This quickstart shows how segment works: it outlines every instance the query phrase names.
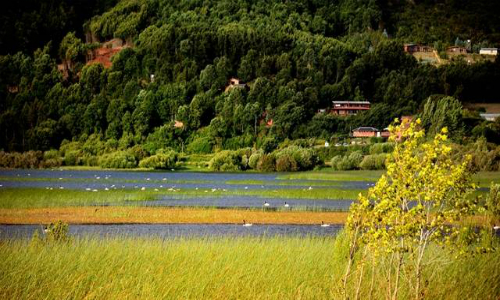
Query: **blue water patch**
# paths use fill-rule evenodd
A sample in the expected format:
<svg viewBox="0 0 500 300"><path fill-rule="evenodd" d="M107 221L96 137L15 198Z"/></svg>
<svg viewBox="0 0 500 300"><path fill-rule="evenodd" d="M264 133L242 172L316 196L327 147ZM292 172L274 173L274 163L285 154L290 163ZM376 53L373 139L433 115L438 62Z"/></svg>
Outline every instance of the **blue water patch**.
<svg viewBox="0 0 500 300"><path fill-rule="evenodd" d="M255 224L251 226L243 226L243 224L121 224L119 225L69 225L69 232L70 236L79 238L92 237L108 238L121 237L146 237L166 239L179 238L204 237L265 237L288 236L296 236L301 237L312 236L325 237L334 236L344 227L341 225L332 225L325 227L319 225L261 225ZM0 239L27 239L33 236L34 233L37 229L43 236L43 227L40 225L0 225Z"/></svg>
<svg viewBox="0 0 500 300"><path fill-rule="evenodd" d="M360 181L332 181L310 180L282 180L277 178L281 173L207 173L163 171L153 172L94 170L96 171L53 169L55 170L0 170L0 177L9 178L4 180L0 180L0 186L8 188L31 188L96 189L143 188L155 188L214 189L276 190L287 189L304 189L312 185L317 188L366 189L374 185L374 182ZM238 183L238 181L247 181L262 182L266 184L250 184ZM319 186L313 185L320 182ZM235 182L233 184L227 182Z"/></svg>
<svg viewBox="0 0 500 300"><path fill-rule="evenodd" d="M271 198L267 197L243 196L200 197L195 197L189 198L164 195L159 200L141 201L131 201L125 202L125 204L137 206L150 206L154 207L158 206L167 207L203 207L226 208L261 208L267 210L296 210L301 209L305 210L338 211L347 211L354 200L334 200L290 199Z"/></svg>

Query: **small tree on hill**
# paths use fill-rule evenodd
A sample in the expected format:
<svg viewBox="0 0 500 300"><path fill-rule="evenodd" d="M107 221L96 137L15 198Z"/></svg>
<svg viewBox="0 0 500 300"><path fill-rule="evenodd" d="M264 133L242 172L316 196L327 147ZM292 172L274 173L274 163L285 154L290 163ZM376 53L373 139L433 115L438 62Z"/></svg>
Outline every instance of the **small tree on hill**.
<svg viewBox="0 0 500 300"><path fill-rule="evenodd" d="M470 157L465 157L459 164L452 161L451 148L447 144L447 129L443 128L440 133L436 134L433 140L425 141L424 131L419 129L420 120L409 124L405 122L399 126L390 126L391 140L395 142L395 150L386 160L387 172L366 195L360 195L357 203L353 204L346 226L351 239L349 261L344 280L344 290L351 275L354 258L361 245L365 245L363 261L369 253L373 257L373 267L377 259L388 258L391 267L387 268L388 288L388 298L397 299L403 270L416 299L423 297L422 272L425 266L424 255L429 245L435 243L448 247L463 246L465 242L470 242L477 237L477 233L462 222L476 210L475 201L468 196L475 188L467 167ZM356 298L358 298L361 283L363 262L361 262ZM373 289L373 280L370 294Z"/></svg>

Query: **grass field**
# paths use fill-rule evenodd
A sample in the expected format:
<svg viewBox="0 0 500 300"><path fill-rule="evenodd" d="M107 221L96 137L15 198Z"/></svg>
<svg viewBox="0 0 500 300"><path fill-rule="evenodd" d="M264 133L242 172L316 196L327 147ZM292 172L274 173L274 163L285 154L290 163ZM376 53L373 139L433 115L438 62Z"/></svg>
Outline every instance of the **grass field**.
<svg viewBox="0 0 500 300"><path fill-rule="evenodd" d="M63 243L45 244L41 242L13 241L0 242L0 299L342 299L340 280L345 268L346 244L342 236L335 238L295 238L291 237L259 238L229 238L161 240L155 239L86 239ZM428 299L498 299L500 295L500 257L499 252L455 260L451 254L439 249L433 249L437 260L432 260L423 273L426 284L424 296ZM383 273L387 266L379 265L374 275L367 271L360 290L363 299L368 299L369 285L373 275L375 287L373 299L384 299L387 283ZM411 290L403 276L398 299L407 299L411 297ZM348 296L353 299L354 287L348 289ZM371 270L368 264L365 269Z"/></svg>

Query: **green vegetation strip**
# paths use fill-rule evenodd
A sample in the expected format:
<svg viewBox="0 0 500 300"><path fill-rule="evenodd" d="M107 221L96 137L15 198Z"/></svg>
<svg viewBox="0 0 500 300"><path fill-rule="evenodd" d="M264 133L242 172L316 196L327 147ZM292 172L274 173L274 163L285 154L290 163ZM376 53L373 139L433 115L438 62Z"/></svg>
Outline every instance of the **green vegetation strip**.
<svg viewBox="0 0 500 300"><path fill-rule="evenodd" d="M226 184L237 185L261 185L265 186L269 185L290 186L302 186L306 187L311 186L340 186L342 183L335 181L322 181L300 180L293 180L277 178L281 180L275 181L253 180L230 180L225 182Z"/></svg>
<svg viewBox="0 0 500 300"><path fill-rule="evenodd" d="M259 238L189 238L171 240L127 238L102 239L96 238L79 239L67 242L21 241L4 241L0 243L0 299L7 299L164 299L341 299L341 278L345 271L348 246L342 234L336 238L305 238L291 237ZM422 276L426 284L425 297L429 299L496 299L500 297L500 252L455 260L446 250L433 248L440 259L430 261ZM388 266L381 264L376 266L374 275L368 261L365 270L365 278L360 288L361 295L368 295L372 276L375 284L373 299L384 299L388 280L380 273ZM404 279L397 298L404 299L412 298L411 290ZM355 290L348 290L348 296L354 297Z"/></svg>
<svg viewBox="0 0 500 300"><path fill-rule="evenodd" d="M0 208L22 208L45 207L81 206L117 204L133 201L159 200L163 196L190 199L199 197L247 196L281 198L285 199L290 198L320 200L356 199L358 194L367 191L358 190L318 189L256 190L217 190L213 191L209 189L177 189L169 191L168 189L164 188L158 191L151 189L142 190L136 189L100 190L96 192L81 190L77 190L57 189L51 190L35 188L4 188L0 190Z"/></svg>
<svg viewBox="0 0 500 300"><path fill-rule="evenodd" d="M283 175L280 175L276 178L284 180L288 179L301 180L314 180L337 181L377 181L380 177L386 171L335 171L332 169L323 169L319 172L315 171L308 172L287 174Z"/></svg>
<svg viewBox="0 0 500 300"><path fill-rule="evenodd" d="M365 170L349 171L335 171L331 169L323 169L319 172L316 171L286 174L277 176L277 179L286 180L312 180L335 181L367 181L376 182L386 171L369 171ZM473 181L479 184L480 187L489 187L493 181L493 183L500 183L500 172L489 172L483 171L477 173L472 176Z"/></svg>

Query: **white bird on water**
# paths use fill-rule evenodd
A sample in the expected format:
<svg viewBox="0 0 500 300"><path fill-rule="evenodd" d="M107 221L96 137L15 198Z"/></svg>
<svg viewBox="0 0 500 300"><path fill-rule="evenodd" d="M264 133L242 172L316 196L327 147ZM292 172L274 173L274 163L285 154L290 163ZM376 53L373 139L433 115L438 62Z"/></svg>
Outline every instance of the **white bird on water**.
<svg viewBox="0 0 500 300"><path fill-rule="evenodd" d="M287 208L289 207L289 204L286 202L284 202L284 207Z"/></svg>
<svg viewBox="0 0 500 300"><path fill-rule="evenodd" d="M264 202L263 206L268 207L271 205L266 201L267 202Z"/></svg>
<svg viewBox="0 0 500 300"><path fill-rule="evenodd" d="M330 224L325 223L322 221L321 227L330 227Z"/></svg>
<svg viewBox="0 0 500 300"><path fill-rule="evenodd" d="M253 225L252 223L247 223L244 219L243 221L243 226L245 227L249 227Z"/></svg>

